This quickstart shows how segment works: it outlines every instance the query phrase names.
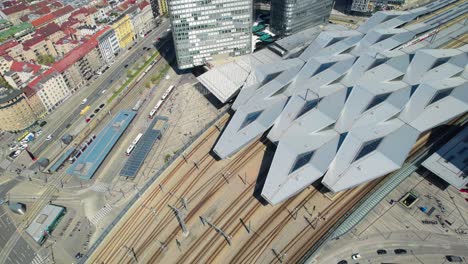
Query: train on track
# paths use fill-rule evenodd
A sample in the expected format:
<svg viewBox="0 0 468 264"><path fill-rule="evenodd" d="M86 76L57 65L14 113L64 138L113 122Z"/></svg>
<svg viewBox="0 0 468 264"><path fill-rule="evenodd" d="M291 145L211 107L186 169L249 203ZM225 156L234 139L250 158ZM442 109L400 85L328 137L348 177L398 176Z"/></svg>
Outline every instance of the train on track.
<svg viewBox="0 0 468 264"><path fill-rule="evenodd" d="M164 102L168 97L171 93L175 87L174 85L171 85L163 94L160 100L156 103L155 107L151 110L149 114L149 118L152 119L156 113L160 108Z"/></svg>
<svg viewBox="0 0 468 264"><path fill-rule="evenodd" d="M143 135L143 133L139 133L129 146L126 151L126 155L129 156L131 154L135 147L138 143Z"/></svg>

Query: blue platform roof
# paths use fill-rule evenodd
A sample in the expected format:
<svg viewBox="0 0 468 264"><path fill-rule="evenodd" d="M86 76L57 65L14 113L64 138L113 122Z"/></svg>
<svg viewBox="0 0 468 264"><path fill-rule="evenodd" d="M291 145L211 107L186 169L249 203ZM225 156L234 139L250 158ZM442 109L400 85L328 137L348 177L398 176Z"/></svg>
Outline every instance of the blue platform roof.
<svg viewBox="0 0 468 264"><path fill-rule="evenodd" d="M128 110L121 110L105 128L98 134L94 143L90 145L72 166L67 171L68 174L79 177L82 179L88 180L92 178L94 174L106 157L110 151L134 118L136 114L136 112Z"/></svg>
<svg viewBox="0 0 468 264"><path fill-rule="evenodd" d="M49 170L52 172L54 172L58 170L58 169L66 160L73 152L75 149L76 148L71 148L65 152L50 168Z"/></svg>
<svg viewBox="0 0 468 264"><path fill-rule="evenodd" d="M163 133L166 128L167 124L168 118L163 116L155 116L154 119L138 143L135 147L129 158L124 165L120 172L120 175L125 177L134 178L139 170L144 161L151 150L155 142Z"/></svg>

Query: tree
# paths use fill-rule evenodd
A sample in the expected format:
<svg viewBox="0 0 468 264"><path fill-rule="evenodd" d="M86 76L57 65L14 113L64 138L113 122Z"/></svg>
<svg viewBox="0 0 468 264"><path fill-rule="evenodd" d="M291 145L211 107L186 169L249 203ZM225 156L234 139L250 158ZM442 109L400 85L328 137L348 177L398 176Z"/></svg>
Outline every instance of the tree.
<svg viewBox="0 0 468 264"><path fill-rule="evenodd" d="M49 54L39 54L37 57L37 62L40 64L45 65L49 65L55 62L55 60L53 56Z"/></svg>
<svg viewBox="0 0 468 264"><path fill-rule="evenodd" d="M0 85L1 87L12 88L10 84L3 78L4 77L0 75Z"/></svg>

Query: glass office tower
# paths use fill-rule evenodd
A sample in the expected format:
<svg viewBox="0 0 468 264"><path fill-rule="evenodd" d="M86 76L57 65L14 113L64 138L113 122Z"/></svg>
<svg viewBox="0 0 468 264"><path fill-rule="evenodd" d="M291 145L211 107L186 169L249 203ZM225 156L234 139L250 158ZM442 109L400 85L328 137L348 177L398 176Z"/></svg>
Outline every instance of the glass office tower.
<svg viewBox="0 0 468 264"><path fill-rule="evenodd" d="M251 52L251 32L253 5L252 0L168 0L169 12L178 65L179 69L185 69L201 65L217 56L231 56L247 54Z"/></svg>
<svg viewBox="0 0 468 264"><path fill-rule="evenodd" d="M327 22L333 6L334 0L271 0L271 24L272 32L278 35L283 36L293 34L304 29Z"/></svg>

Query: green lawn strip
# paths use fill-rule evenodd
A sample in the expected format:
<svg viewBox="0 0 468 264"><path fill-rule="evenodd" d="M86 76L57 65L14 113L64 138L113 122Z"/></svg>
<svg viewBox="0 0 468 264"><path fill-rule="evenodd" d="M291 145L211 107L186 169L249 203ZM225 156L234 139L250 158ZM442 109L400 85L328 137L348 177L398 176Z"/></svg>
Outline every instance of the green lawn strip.
<svg viewBox="0 0 468 264"><path fill-rule="evenodd" d="M144 64L136 70L118 90L114 92L112 96L108 99L107 103L111 103L123 90L126 87L149 65L159 54L160 53L156 52L147 60L146 60Z"/></svg>

